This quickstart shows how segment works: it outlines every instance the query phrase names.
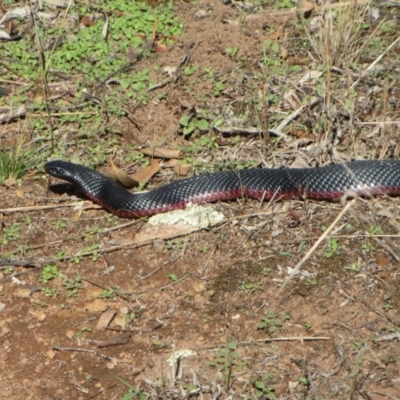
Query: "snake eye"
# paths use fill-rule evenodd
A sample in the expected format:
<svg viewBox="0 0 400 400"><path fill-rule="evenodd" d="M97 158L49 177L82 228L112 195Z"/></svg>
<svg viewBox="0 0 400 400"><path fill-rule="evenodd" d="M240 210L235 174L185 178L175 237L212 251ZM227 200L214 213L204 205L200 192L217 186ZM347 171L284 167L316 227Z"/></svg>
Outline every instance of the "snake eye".
<svg viewBox="0 0 400 400"><path fill-rule="evenodd" d="M59 176L61 173L61 169L59 167L55 167L52 166L45 168L46 172L51 175L54 176Z"/></svg>

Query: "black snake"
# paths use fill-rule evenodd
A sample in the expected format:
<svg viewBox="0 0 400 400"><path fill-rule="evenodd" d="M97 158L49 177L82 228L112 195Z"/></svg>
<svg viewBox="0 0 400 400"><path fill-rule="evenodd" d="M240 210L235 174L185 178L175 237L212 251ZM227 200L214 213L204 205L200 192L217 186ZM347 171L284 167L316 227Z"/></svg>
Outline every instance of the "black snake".
<svg viewBox="0 0 400 400"><path fill-rule="evenodd" d="M73 163L58 160L45 163L45 170L50 175L67 181L82 190L86 196L112 213L125 218L132 218L151 215L175 209L183 208L190 202L195 203L212 202L220 200L229 200L241 197L255 198L265 200L298 197L313 199L332 199L341 197L346 194L365 196L384 194L400 195L400 160L376 160L356 161L316 168L268 169L249 169L219 172L196 176L176 181L145 193L132 193L101 173Z"/></svg>

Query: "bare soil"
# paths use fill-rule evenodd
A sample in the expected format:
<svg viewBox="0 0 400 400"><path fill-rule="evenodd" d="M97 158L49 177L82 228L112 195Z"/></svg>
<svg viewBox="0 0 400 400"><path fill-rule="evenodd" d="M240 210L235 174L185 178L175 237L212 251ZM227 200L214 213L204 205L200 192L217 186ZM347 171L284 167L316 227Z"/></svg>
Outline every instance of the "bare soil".
<svg viewBox="0 0 400 400"><path fill-rule="evenodd" d="M290 272L345 207L338 202L313 202L303 198L267 204L249 200L211 205L226 215L226 223L172 240L154 240L145 246L127 245L111 252L107 249L132 242L146 227L146 221L136 221L131 226L108 230L126 223L89 204L83 211L64 205L79 201L72 193L48 191L48 178L41 172L30 170L20 184L1 188L0 232L4 239L8 228L21 225L20 237L0 245L1 255L21 247L17 260L29 260L27 267L16 261L11 276L4 260L0 272L0 350L0 399L122 399L129 389L118 376L149 398L250 399L400 399L399 349L400 303L398 198L356 199L327 238L282 291L278 291ZM157 101L157 92L147 106L134 107L134 123L127 118L112 119L108 124L121 129L121 143L185 146L193 139L176 134L183 111L191 107L242 110L260 121L265 112L244 100L280 87L274 77L261 83L254 79L263 56L262 40L272 28L283 33L275 39L279 46L287 48L292 57L298 57L296 21L267 20L265 15L237 25L225 21L239 21L243 11L231 4L200 1L193 5L177 1L176 10L186 27L179 42L141 62L141 67L157 64L161 68L180 65L186 44L190 49L190 65L201 66L194 76L183 76L161 90L169 92L166 100ZM386 121L398 119L398 79L373 75L361 84L351 114L342 112L339 103L330 127L336 134L316 137L311 127L325 111L322 102L317 109L305 110L299 118L308 131L299 134L294 124L286 133L292 139L279 145L267 138L240 136L239 145L232 145L230 136L218 139L229 144L214 152L198 152L197 162L257 160L259 165L291 165L295 161L311 166L360 157L385 158L398 156L399 135L395 125L361 127L353 121L376 122L384 112ZM67 278L82 277L77 296L67 297L62 278L44 284L41 280L42 260L55 258L60 251L74 256L96 243L102 251L97 260L86 257L53 262ZM200 78L205 66L225 77L225 93L215 98L211 81ZM315 66L309 58L296 73L282 79L288 87ZM172 366L167 361L180 350L191 350L195 353ZM16 122L0 127L2 138L19 129ZM344 81L340 94L358 78L344 74L337 78ZM178 178L163 170L152 185ZM98 325L105 312L116 313L113 319L99 330ZM59 295L52 298L41 293L44 286L59 290ZM396 53L384 61L386 70L396 68ZM238 47L238 57L229 57L224 49ZM282 99L280 111L289 114L294 111ZM104 289L113 289L114 297L98 298ZM374 59L361 61L360 72ZM116 154L117 161L123 166L123 153ZM264 330L257 327L269 314ZM245 83L248 78L255 84L252 89ZM33 207L17 211L9 210L20 207ZM47 210L39 208L45 205L55 205ZM193 78L192 91L186 90ZM389 106L382 112L382 101ZM347 149L338 154L341 145Z"/></svg>

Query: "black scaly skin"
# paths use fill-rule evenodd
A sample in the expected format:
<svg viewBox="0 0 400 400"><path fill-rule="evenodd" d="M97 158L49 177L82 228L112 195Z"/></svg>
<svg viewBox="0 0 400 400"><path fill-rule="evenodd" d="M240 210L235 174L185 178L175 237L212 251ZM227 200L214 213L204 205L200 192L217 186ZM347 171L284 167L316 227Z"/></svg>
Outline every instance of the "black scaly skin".
<svg viewBox="0 0 400 400"><path fill-rule="evenodd" d="M147 216L166 211L185 207L188 202L199 203L234 199L242 196L266 200L298 197L314 199L335 199L347 194L365 196L384 194L400 195L400 160L391 160L377 161L373 160L357 161L317 168L301 169L249 169L237 171L227 171L197 176L176 181L145 193L133 194L101 173L73 163L58 160L45 163L45 170L50 175L67 181L79 188L93 201L99 204L112 213L125 218Z"/></svg>

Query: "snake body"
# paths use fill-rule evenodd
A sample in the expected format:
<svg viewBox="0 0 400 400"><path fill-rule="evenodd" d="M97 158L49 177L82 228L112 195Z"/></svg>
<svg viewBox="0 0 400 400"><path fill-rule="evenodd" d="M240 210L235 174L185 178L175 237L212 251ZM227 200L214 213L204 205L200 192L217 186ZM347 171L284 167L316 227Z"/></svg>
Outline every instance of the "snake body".
<svg viewBox="0 0 400 400"><path fill-rule="evenodd" d="M112 213L125 218L132 218L151 215L175 209L183 208L190 202L195 203L212 202L220 200L231 200L240 197L254 198L263 200L299 197L313 199L335 199L346 195L371 196L383 194L400 195L400 160L372 160L356 161L316 168L268 169L250 169L219 172L196 176L176 181L145 193L132 193L101 173L83 166L64 161L57 160L45 163L45 169L48 174L69 182L81 190L90 199Z"/></svg>

